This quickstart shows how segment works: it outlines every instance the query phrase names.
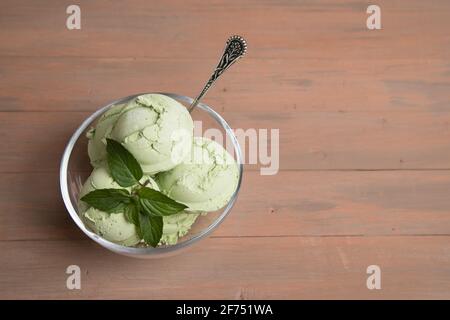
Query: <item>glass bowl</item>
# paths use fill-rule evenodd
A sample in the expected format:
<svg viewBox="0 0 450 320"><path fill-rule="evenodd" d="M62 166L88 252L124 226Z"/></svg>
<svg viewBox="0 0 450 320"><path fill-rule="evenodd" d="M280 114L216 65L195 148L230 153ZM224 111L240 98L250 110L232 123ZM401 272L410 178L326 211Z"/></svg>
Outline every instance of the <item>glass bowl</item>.
<svg viewBox="0 0 450 320"><path fill-rule="evenodd" d="M70 139L63 154L60 167L60 185L63 201L71 217L79 228L90 238L102 246L116 253L139 258L150 258L166 256L179 252L206 237L219 225L230 212L237 198L240 188L243 170L243 164L241 150L238 142L232 130L223 118L209 106L201 103L190 113L194 121L194 136L200 136L215 137L215 141L219 143L232 154L238 164L239 178L237 188L228 204L220 210L199 216L187 235L180 238L176 245L164 245L156 247L128 247L117 244L104 239L87 228L79 216L77 204L81 187L93 169L88 158L86 133L95 123L98 118L113 105L133 99L142 94L137 94L114 101L95 112L86 119L75 132ZM171 97L187 107L192 103L193 99L189 97L168 93L159 93Z"/></svg>

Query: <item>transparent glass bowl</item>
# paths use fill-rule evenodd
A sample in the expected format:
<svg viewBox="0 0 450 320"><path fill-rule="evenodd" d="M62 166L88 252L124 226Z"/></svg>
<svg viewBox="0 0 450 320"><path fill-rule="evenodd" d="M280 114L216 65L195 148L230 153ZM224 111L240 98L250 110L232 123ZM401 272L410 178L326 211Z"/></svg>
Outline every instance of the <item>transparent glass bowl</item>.
<svg viewBox="0 0 450 320"><path fill-rule="evenodd" d="M200 135L209 131L223 136L223 141L214 139L232 154L238 164L239 172L239 180L238 185L229 203L223 209L204 215L200 215L186 236L180 238L176 245L163 245L155 248L149 247L128 247L117 244L104 239L87 228L79 216L77 204L80 190L92 170L88 157L86 132L107 109L116 104L125 102L142 94L137 94L114 101L95 112L83 122L70 139L65 149L60 166L60 186L63 200L71 217L79 228L90 238L102 246L116 253L139 258L149 258L167 256L179 252L206 237L219 225L230 212L237 198L240 188L242 178L243 166L241 151L237 140L232 130L223 118L209 106L201 103L190 113L197 126L194 135ZM187 107L193 102L192 98L169 93L159 93L171 97ZM200 123L203 129L197 128Z"/></svg>

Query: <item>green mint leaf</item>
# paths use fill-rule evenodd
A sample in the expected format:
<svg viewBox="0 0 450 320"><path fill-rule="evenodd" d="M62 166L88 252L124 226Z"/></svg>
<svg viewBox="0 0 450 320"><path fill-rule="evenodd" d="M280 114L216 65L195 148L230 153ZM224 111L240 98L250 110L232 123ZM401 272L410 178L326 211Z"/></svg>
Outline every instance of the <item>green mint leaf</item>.
<svg viewBox="0 0 450 320"><path fill-rule="evenodd" d="M111 139L107 139L107 144L106 148L107 152L107 161L111 174L114 179L120 186L124 187L128 187L137 184L142 177L143 173L141 166L131 153L117 141Z"/></svg>
<svg viewBox="0 0 450 320"><path fill-rule="evenodd" d="M124 211L122 210L131 202L130 194L127 190L123 189L97 189L87 194L80 199L96 209L106 212L111 213L116 213Z"/></svg>
<svg viewBox="0 0 450 320"><path fill-rule="evenodd" d="M124 212L124 214L126 218L129 222L135 224L133 225L139 226L139 204L133 201L125 207Z"/></svg>
<svg viewBox="0 0 450 320"><path fill-rule="evenodd" d="M152 246L152 247L156 247L159 243L163 233L163 217L150 216L144 213L140 212L139 215L139 224L140 234L146 243Z"/></svg>
<svg viewBox="0 0 450 320"><path fill-rule="evenodd" d="M150 216L167 216L175 214L187 208L187 206L183 204L177 202L158 191L147 187L143 187L138 191L139 201L141 206L141 210L145 213Z"/></svg>

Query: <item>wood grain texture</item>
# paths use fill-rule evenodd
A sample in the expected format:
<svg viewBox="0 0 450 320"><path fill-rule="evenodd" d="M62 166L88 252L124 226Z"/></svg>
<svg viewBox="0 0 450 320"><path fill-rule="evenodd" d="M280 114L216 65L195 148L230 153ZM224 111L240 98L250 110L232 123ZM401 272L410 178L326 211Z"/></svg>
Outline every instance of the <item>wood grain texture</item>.
<svg viewBox="0 0 450 320"><path fill-rule="evenodd" d="M7 289L0 292L2 298L126 298L152 299L161 298L220 299L340 298L368 299L399 298L450 298L448 274L450 269L448 237L405 237L397 238L387 237L365 238L340 237L322 238L310 237L284 238L237 238L225 239L209 238L202 243L175 257L157 260L138 260L119 256L108 252L89 241L26 241L0 242L0 249L4 258L0 272L0 286ZM382 290L366 290L366 267L373 264L381 265L383 269ZM69 264L78 264L82 270L82 289L71 291L65 288L66 277L65 270Z"/></svg>
<svg viewBox="0 0 450 320"><path fill-rule="evenodd" d="M269 236L273 237L310 236L372 236L383 235L390 236L413 235L450 235L450 216L448 212L450 201L448 194L450 187L450 171L425 172L421 171L315 172L284 171L273 177L260 176L258 172L246 172L238 203L231 214L212 236L223 237L250 237ZM77 229L66 212L59 194L58 175L51 173L13 173L0 175L3 182L0 186L0 207L7 213L18 213L0 215L0 241L11 240L65 240L86 238ZM20 193L25 185L30 194L24 198Z"/></svg>
<svg viewBox="0 0 450 320"><path fill-rule="evenodd" d="M218 54L217 42L228 37L231 32L238 32L247 37L252 49L249 55L262 59L270 58L293 59L325 58L334 59L341 58L369 60L382 58L399 59L449 59L448 13L450 6L447 0L423 1L382 0L377 2L383 9L383 29L379 32L368 32L366 25L366 7L373 2L366 0L333 0L303 1L253 0L243 2L238 0L225 1L219 0L210 1L206 7L202 0L188 1L153 2L149 4L147 0L133 0L125 3L103 0L95 1L83 0L78 2L83 8L83 20L82 31L68 32L65 25L67 4L56 0L42 1L39 5L27 0L9 0L4 2L0 24L0 37L2 45L1 49L4 55L19 56L130 57L140 57L183 58L187 55L198 58L211 58Z"/></svg>
<svg viewBox="0 0 450 320"><path fill-rule="evenodd" d="M67 3L55 0L4 0L0 12L0 226L0 298L93 298L170 298L275 299L283 298L450 299L450 34L450 1L377 0L382 10L382 30L366 30L366 7L373 2L364 0L329 0L307 1L249 0L175 1L78 1L82 9L82 30L68 31L65 26ZM235 128L280 129L280 172L274 176L260 176L260 164L247 164L242 191L234 211L211 237L181 255L161 260L141 261L114 255L87 240L70 219L59 197L58 165L66 142L82 120L101 106L120 97L140 92L172 92L193 96L207 79L221 51L222 42L233 32L244 35L249 43L249 54L223 77L205 99ZM82 269L82 291L66 290L66 266L77 263ZM382 290L366 290L366 268L373 263L382 268Z"/></svg>
<svg viewBox="0 0 450 320"><path fill-rule="evenodd" d="M309 112L378 113L397 111L441 113L449 111L450 68L447 59L380 59L369 61L363 59L357 60L345 57L341 59L298 59L288 61L278 58L257 59L250 54L239 62L239 67L226 74L207 95L204 102L223 112L258 112L302 114ZM0 84L3 91L0 102L0 111L92 111L110 101L138 92L174 92L191 96L197 94L214 65L220 52L216 52L211 58L197 59L191 55L178 59L174 58L168 59L147 57L131 58L55 57L2 57ZM51 88L51 95L47 94Z"/></svg>
<svg viewBox="0 0 450 320"><path fill-rule="evenodd" d="M275 114L262 111L257 113L248 111L226 112L221 113L233 128L279 129L280 133L279 149L280 169L294 170L403 169L450 169L450 113L438 114L416 112L352 113L326 112L310 112L304 113L282 112ZM0 142L0 172L37 172L57 170L64 148L73 132L90 113L86 112L6 112L0 114L0 135L4 137ZM261 165L247 165L247 169L258 169ZM246 156L246 163L249 164L247 141Z"/></svg>

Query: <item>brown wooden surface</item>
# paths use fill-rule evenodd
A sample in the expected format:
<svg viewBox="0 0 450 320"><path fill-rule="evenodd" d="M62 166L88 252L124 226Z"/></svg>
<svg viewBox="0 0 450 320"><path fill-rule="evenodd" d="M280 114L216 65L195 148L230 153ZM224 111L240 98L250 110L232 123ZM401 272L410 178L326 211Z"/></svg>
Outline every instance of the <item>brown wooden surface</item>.
<svg viewBox="0 0 450 320"><path fill-rule="evenodd" d="M278 1L274 0L226 1L79 1L82 12L82 30L68 31L65 26L65 1L2 1L0 13L0 239L0 298L215 298L234 299L273 298L450 298L450 33L450 1L377 1L382 10L382 30L368 31L365 25L368 1ZM86 116L111 100L137 92L158 91L194 95L209 75L228 34L240 33L249 41L249 54L219 81L204 100L221 112L234 128L280 128L280 172L274 176L260 176L259 165L247 165L241 195L233 212L211 237L178 256L160 260L142 261L111 254L86 238L71 221L60 199L58 180L59 161L69 136ZM82 291L67 291L65 268L74 263L82 268ZM382 290L366 289L366 268L373 263L382 269Z"/></svg>

